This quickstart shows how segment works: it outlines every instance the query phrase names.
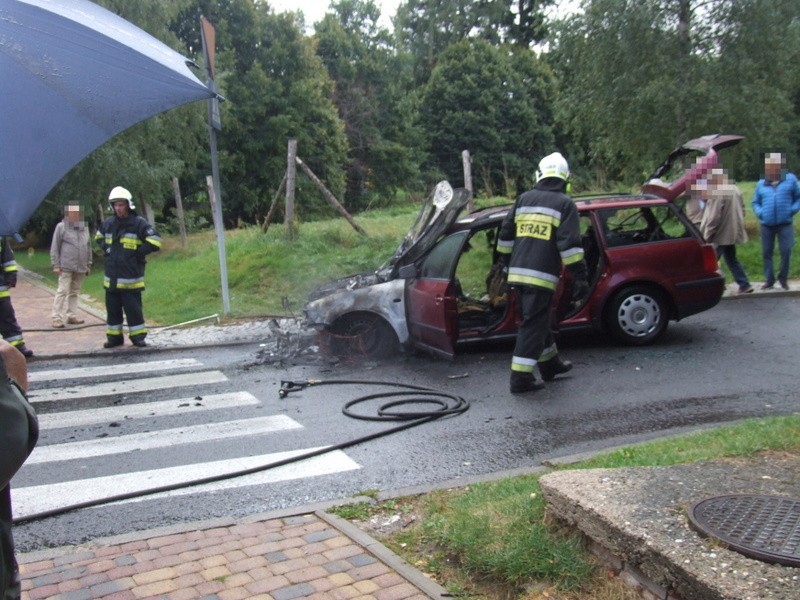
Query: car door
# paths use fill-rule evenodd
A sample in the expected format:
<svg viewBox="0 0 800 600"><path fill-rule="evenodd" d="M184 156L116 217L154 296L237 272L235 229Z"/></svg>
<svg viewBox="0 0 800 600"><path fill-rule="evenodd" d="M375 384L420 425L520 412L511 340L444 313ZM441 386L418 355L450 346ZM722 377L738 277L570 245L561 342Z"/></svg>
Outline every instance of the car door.
<svg viewBox="0 0 800 600"><path fill-rule="evenodd" d="M454 272L459 257L468 238L469 232L465 230L444 238L431 250L419 264L415 278L408 281L406 296L407 320L410 337L413 345L441 356L450 357L454 356L458 332L457 292Z"/></svg>

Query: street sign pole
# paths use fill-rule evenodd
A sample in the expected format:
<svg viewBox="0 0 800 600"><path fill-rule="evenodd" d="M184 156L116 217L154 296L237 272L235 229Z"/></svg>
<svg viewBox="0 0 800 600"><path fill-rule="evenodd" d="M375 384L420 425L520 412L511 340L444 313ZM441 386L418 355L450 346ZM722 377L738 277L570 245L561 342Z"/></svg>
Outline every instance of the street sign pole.
<svg viewBox="0 0 800 600"><path fill-rule="evenodd" d="M221 129L221 124L219 108L219 99L216 95L208 100L209 128L211 160L214 201L212 205L219 257L223 311L224 316L230 316L230 306L226 254L225 235L222 214L221 189L219 174L216 131ZM215 50L215 30L213 24L201 15L201 34L208 88L216 93L214 54Z"/></svg>

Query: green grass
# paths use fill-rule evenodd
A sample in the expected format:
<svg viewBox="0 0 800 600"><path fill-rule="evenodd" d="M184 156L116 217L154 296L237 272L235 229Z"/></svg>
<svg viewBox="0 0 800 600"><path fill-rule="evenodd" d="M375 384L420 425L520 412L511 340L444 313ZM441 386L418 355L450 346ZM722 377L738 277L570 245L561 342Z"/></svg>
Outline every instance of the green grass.
<svg viewBox="0 0 800 600"><path fill-rule="evenodd" d="M226 258L231 314L234 318L297 314L305 303L308 293L321 284L333 278L375 269L391 255L415 218L419 206L410 205L360 216L357 222L367 231L368 236L359 235L344 219L300 224L298 237L287 241L282 225L272 225L266 234L254 227L226 231ZM222 298L218 248L213 231L189 235L186 247L181 247L179 237L166 237L161 252L149 255L146 273L146 288L143 299L146 318L153 325L175 324L222 312ZM58 279L51 273L48 249L38 249L33 255L17 250L17 261L25 268L40 274L54 287ZM102 257L96 254L93 272L85 282L81 291L103 304Z"/></svg>
<svg viewBox="0 0 800 600"><path fill-rule="evenodd" d="M227 268L231 318L295 315L299 313L310 291L326 281L354 273L374 270L392 254L414 220L419 209L420 203L405 203L385 209L362 213L355 218L369 235L361 236L343 218L299 224L296 239L287 240L282 225L272 225L266 234L255 227L226 231ZM178 236L165 238L164 249L148 258L144 304L147 321L153 325L171 325L223 312L218 249L213 231L189 235L187 246L182 248ZM750 278L755 281L763 280L763 276L758 225L749 205L754 183L740 184L745 199L749 242L737 247L737 252ZM48 249L38 249L31 257L24 251L17 251L17 260L23 267L41 274L55 287L56 279L51 272ZM102 284L102 256L97 255L93 274L85 282L82 292L93 297L102 308L104 295ZM504 198L481 199L478 205L487 206L508 201ZM792 263L791 278L800 278L800 259ZM475 284L482 287L482 280Z"/></svg>
<svg viewBox="0 0 800 600"><path fill-rule="evenodd" d="M386 543L407 560L437 575L453 594L486 596L485 589L494 590L492 597L515 598L531 585L546 586L559 590L559 598L597 597L595 586L604 579L599 569L593 565L577 537L552 530L545 525L544 504L538 483L539 475L528 475L456 489L442 490L418 498L422 513L420 525L391 537ZM724 457L744 457L767 451L800 452L800 415L747 420L733 425L626 447L562 468L569 469L633 467L680 464Z"/></svg>

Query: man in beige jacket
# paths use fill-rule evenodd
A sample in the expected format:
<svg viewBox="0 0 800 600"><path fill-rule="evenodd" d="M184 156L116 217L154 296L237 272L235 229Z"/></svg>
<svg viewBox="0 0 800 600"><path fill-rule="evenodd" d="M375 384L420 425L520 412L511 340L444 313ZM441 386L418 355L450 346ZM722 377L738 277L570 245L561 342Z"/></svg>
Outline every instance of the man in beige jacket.
<svg viewBox="0 0 800 600"><path fill-rule="evenodd" d="M67 324L81 324L85 321L78 316L78 295L85 277L89 274L92 264L91 236L86 222L82 219L81 208L76 204L67 204L64 209L64 219L57 224L53 235L50 254L53 272L59 276L57 291L55 295L52 310L52 324L54 328L62 328Z"/></svg>
<svg viewBox="0 0 800 600"><path fill-rule="evenodd" d="M700 228L706 240L715 245L718 259L723 257L731 273L739 288L739 293L752 293L753 289L743 267L736 257L736 244L743 243L748 239L744 224L744 206L742 194L736 185L729 180L723 169L713 169L708 184L708 200L704 210Z"/></svg>

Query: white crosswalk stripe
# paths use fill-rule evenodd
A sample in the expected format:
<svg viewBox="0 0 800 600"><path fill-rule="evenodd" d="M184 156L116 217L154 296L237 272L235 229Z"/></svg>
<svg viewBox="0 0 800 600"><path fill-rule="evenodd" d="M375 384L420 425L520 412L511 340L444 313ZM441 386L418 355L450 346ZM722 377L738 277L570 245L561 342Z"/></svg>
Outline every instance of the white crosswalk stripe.
<svg viewBox="0 0 800 600"><path fill-rule="evenodd" d="M309 448L300 450L189 465L80 480L70 481L49 485L12 488L12 501L15 517L22 517L79 503L151 488L191 481L197 479L265 465L313 451L319 448ZM313 458L233 479L161 493L131 500L152 499L278 482L346 471L360 467L342 451L337 450Z"/></svg>
<svg viewBox="0 0 800 600"><path fill-rule="evenodd" d="M71 379L84 379L88 378L119 375L120 371L119 365L109 365L105 366L85 367L55 370L33 371L28 374L28 380L30 384L45 381ZM125 374L146 373L195 366L203 366L197 359L176 359L160 361L136 362L127 362L124 369Z"/></svg>
<svg viewBox="0 0 800 600"><path fill-rule="evenodd" d="M283 414L250 416L261 402L249 392L237 391L192 396L190 392L173 399L148 401L148 392L163 394L180 388L230 382L223 372L203 369L202 363L194 359L178 359L126 364L125 374L162 372L155 376L65 387L37 388L43 382L84 379L118 374L119 367L94 366L37 372L31 378L30 400L35 403L56 402L77 400L78 409L40 413L39 420L42 436L58 442L39 444L12 485L14 513L18 518L79 504L174 484L178 485L212 476L229 474L319 452L314 456L252 474L131 499L124 502L203 493L333 474L357 469L361 467L340 450L325 452L325 447L297 448L294 438L285 436L304 429L302 424ZM114 425L122 422L130 433L97 438L97 425ZM90 402L108 396L122 404L89 408L79 400ZM196 463L200 443L213 460ZM277 443L286 444L290 449L265 452ZM59 481L48 483L47 477L56 477ZM182 417L187 417L186 424L180 426ZM108 404L110 399L98 402Z"/></svg>
<svg viewBox="0 0 800 600"><path fill-rule="evenodd" d="M38 418L40 430L88 426L88 425L148 417L156 417L176 415L257 405L259 402L257 398L248 392L232 392L227 394L217 394L145 403L129 404L111 407L39 414Z"/></svg>
<svg viewBox="0 0 800 600"><path fill-rule="evenodd" d="M122 436L50 445L36 448L26 462L32 464L79 459L129 452L169 447L178 444L188 444L256 435L301 428L301 425L289 417L282 415L276 415L249 419L213 423L126 435Z"/></svg>
<svg viewBox="0 0 800 600"><path fill-rule="evenodd" d="M98 397L113 395L129 395L134 393L172 388L214 384L227 381L227 377L220 371L211 371L137 379L70 387L53 388L40 390L33 389L29 395L29 399L32 403L36 403L59 400L69 400Z"/></svg>

